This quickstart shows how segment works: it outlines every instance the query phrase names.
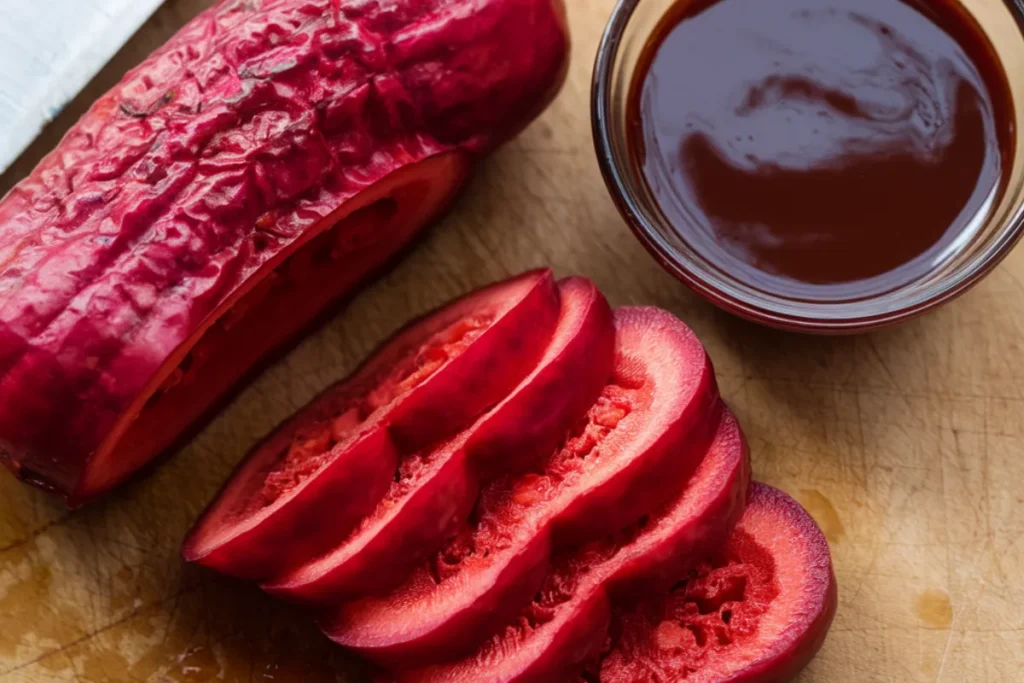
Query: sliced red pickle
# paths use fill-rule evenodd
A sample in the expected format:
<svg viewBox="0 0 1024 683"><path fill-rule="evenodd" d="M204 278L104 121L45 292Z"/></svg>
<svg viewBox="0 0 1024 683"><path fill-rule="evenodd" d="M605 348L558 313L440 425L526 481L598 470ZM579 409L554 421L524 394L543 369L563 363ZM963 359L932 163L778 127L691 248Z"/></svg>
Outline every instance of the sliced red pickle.
<svg viewBox="0 0 1024 683"><path fill-rule="evenodd" d="M792 680L822 646L836 611L837 591L828 544L815 522L795 500L769 486L754 484L747 509L723 551L688 574L679 574L677 583L657 597L616 615L616 636L599 667L595 667L600 683L658 683L669 679L697 683L771 683Z"/></svg>
<svg viewBox="0 0 1024 683"><path fill-rule="evenodd" d="M351 535L328 553L265 584L267 592L292 600L325 604L389 590L404 579L417 559L435 551L466 519L478 494L480 477L492 472L521 468L554 445L599 394L613 368L615 338L611 312L603 296L590 281L574 277L560 284L562 312L554 337L540 362L509 396L462 434L437 448L403 458L386 496Z"/></svg>
<svg viewBox="0 0 1024 683"><path fill-rule="evenodd" d="M453 435L496 402L529 372L550 342L560 311L559 294L549 271L535 271L475 292L413 323L384 344L361 369L317 398L251 452L186 538L182 551L185 559L243 578L265 579L302 564L343 540L385 497L394 480L403 448L418 447L421 441Z"/></svg>
<svg viewBox="0 0 1024 683"><path fill-rule="evenodd" d="M435 555L423 562L402 586L385 597L365 599L342 607L324 622L324 629L333 640L390 667L416 666L466 654L514 618L533 596L548 573L552 554L567 544L600 538L611 529L621 528L675 496L703 458L719 421L720 405L712 368L703 347L687 327L666 312L650 309L626 309L616 314L617 354L615 369L601 396L559 446L521 475L498 478L484 489L468 524Z"/></svg>
<svg viewBox="0 0 1024 683"><path fill-rule="evenodd" d="M657 511L600 540L556 556L552 568L529 605L508 621L503 630L465 659L401 674L398 680L425 683L469 683L486 680L490 683L529 681L543 682L576 680L585 663L594 659L607 641L611 605L659 587L667 588L702 556L719 546L743 512L750 475L749 459L745 440L733 416L726 411L718 425L716 436L700 466L678 497Z"/></svg>

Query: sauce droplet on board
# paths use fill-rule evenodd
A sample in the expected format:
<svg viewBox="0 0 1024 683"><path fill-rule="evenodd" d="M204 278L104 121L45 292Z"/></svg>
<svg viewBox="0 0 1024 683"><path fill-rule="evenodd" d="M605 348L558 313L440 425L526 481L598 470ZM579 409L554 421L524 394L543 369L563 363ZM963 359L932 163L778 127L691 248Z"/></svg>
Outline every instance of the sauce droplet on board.
<svg viewBox="0 0 1024 683"><path fill-rule="evenodd" d="M945 592L934 589L929 589L920 593L915 600L915 610L919 618L929 627L939 629L945 629L951 626L953 618L953 609L949 597Z"/></svg>
<svg viewBox="0 0 1024 683"><path fill-rule="evenodd" d="M977 25L956 3L907 0L697 0L678 2L655 31L638 66L629 101L630 144L635 160L660 208L682 238L706 260L752 286L798 298L845 299L882 293L922 277L958 250L981 223L1003 191L1012 162L1015 134L1008 82L992 46Z"/></svg>

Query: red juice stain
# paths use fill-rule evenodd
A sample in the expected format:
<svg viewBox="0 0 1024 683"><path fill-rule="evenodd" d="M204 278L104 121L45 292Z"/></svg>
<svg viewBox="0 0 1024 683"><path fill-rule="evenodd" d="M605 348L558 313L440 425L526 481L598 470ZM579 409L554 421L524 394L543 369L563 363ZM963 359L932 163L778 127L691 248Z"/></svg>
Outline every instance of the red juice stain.
<svg viewBox="0 0 1024 683"><path fill-rule="evenodd" d="M1014 114L1006 76L987 37L963 8L948 0L696 0L678 2L657 27L639 62L628 103L629 137L634 159L659 206L681 237L710 263L754 287L799 298L848 299L885 292L925 276L966 243L1005 190L1015 145Z"/></svg>

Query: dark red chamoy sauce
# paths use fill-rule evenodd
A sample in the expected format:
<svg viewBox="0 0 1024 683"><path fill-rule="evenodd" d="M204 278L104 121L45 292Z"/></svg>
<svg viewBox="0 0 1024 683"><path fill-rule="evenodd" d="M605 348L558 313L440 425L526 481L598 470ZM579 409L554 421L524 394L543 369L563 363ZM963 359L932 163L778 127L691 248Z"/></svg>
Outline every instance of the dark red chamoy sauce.
<svg viewBox="0 0 1024 683"><path fill-rule="evenodd" d="M1015 134L1008 82L993 48L973 19L953 0L681 0L662 21L644 52L633 84L628 111L630 147L656 202L683 240L711 263L755 287L796 298L851 299L886 292L925 275L966 243L1000 197L1011 169Z"/></svg>

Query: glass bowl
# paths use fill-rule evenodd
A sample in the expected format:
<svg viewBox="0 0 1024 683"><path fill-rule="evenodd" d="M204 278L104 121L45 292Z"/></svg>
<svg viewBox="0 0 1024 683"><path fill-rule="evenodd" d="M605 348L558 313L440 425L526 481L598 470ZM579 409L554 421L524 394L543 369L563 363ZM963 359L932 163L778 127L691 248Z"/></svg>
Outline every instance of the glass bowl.
<svg viewBox="0 0 1024 683"><path fill-rule="evenodd" d="M627 102L638 59L655 26L677 0L620 0L614 9L599 48L595 67L592 94L593 131L599 164L612 197L635 234L665 268L706 300L740 317L776 328L812 333L837 334L861 332L908 320L960 295L986 275L1007 255L1024 231L1024 136L1019 135L1024 119L1024 11L1015 0L963 0L959 3L972 15L989 38L1007 74L1013 107L1014 155L1006 189L983 223L961 246L925 275L889 291L860 298L838 299L806 299L751 286L711 263L690 247L668 221L649 190L638 165L631 161L627 141Z"/></svg>

